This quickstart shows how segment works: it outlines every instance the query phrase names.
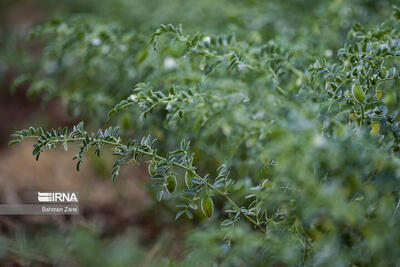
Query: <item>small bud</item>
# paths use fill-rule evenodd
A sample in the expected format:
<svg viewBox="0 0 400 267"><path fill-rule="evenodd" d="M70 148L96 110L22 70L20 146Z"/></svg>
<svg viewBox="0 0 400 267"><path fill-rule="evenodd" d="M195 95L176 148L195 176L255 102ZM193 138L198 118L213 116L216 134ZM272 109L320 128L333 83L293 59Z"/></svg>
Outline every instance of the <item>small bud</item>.
<svg viewBox="0 0 400 267"><path fill-rule="evenodd" d="M205 198L201 200L201 207L203 214L209 218L213 215L213 203L212 199L208 196L205 197Z"/></svg>

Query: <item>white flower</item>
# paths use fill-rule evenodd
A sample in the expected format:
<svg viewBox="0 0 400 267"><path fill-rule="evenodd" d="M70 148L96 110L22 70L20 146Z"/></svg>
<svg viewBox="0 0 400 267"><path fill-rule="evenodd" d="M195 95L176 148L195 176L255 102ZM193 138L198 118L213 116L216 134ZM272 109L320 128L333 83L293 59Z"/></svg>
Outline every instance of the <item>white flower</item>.
<svg viewBox="0 0 400 267"><path fill-rule="evenodd" d="M99 38L95 38L91 40L92 45L96 46L100 45L101 41Z"/></svg>
<svg viewBox="0 0 400 267"><path fill-rule="evenodd" d="M137 96L135 94L131 94L133 95L130 95L128 99L129 99L134 102L137 102Z"/></svg>
<svg viewBox="0 0 400 267"><path fill-rule="evenodd" d="M238 66L238 70L241 71L245 70L246 69L246 65L243 63L239 63Z"/></svg>
<svg viewBox="0 0 400 267"><path fill-rule="evenodd" d="M328 57L332 57L333 55L333 51L331 49L327 49L326 51L325 49L325 56Z"/></svg>
<svg viewBox="0 0 400 267"><path fill-rule="evenodd" d="M210 44L211 40L211 37L209 36L205 36L202 41L205 43Z"/></svg>
<svg viewBox="0 0 400 267"><path fill-rule="evenodd" d="M314 145L317 147L321 147L325 145L326 141L324 136L322 135L318 134L314 136Z"/></svg>
<svg viewBox="0 0 400 267"><path fill-rule="evenodd" d="M176 67L177 64L176 63L175 59L171 57L166 57L164 60L164 68L168 70L168 69L172 69Z"/></svg>

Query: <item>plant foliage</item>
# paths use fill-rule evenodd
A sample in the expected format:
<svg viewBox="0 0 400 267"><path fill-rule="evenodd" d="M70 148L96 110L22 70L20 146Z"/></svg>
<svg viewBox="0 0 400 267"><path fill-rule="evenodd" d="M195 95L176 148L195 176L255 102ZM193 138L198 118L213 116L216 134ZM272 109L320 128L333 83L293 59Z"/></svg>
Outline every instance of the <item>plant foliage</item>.
<svg viewBox="0 0 400 267"><path fill-rule="evenodd" d="M176 203L177 225L184 215L190 219L202 217L207 223L196 221L198 229L186 239L190 250L183 263L202 258L228 266L254 265L259 266L397 266L399 262L400 239L399 224L400 188L399 141L400 135L399 102L400 10L394 6L391 17L379 25L366 28L357 23L350 29L346 43L334 54L325 41L317 48L298 36L292 36L292 41L298 40L299 45L293 45L285 39L265 40L257 29L251 38L246 33L248 25L236 34L211 34L186 31L182 25L162 24L152 35L142 36L115 24L109 24L90 16L79 16L66 21L54 20L34 30L33 35L49 35L44 54L54 60L55 70L47 73L39 71L30 75L31 91L42 89L50 96L62 95L76 115L92 116L95 127L108 117L116 124L127 120L130 128L145 136L137 141L128 133L112 127L90 133L81 122L70 131L66 128L48 130L33 127L15 132L10 146L28 138L35 138L33 153L37 160L44 151L63 145L66 150L74 142L80 149L74 157L78 171L86 153L92 151L100 157L105 146L110 146L115 156L112 172L113 181L124 163L147 162L156 200ZM133 90L115 90L128 87L136 83Z"/></svg>

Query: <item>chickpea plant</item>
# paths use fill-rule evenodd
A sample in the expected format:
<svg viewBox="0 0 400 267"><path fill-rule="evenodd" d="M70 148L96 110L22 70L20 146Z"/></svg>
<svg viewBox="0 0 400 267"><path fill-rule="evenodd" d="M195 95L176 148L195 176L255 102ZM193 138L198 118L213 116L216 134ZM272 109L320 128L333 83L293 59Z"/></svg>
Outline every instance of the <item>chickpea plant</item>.
<svg viewBox="0 0 400 267"><path fill-rule="evenodd" d="M78 171L90 147L99 158L107 145L111 148L116 158L112 168L112 180L116 178L122 165L127 163L146 162L157 201L163 201L171 196L178 200L175 218L187 217L193 219L200 210L210 224L197 226L204 230L193 233L194 253L186 256L207 255L213 263L220 262L227 266L236 266L239 258L250 265L270 266L395 266L399 264L400 236L399 230L399 140L400 134L399 103L400 10L394 6L392 16L380 25L367 30L356 22L350 32L347 43L331 58L318 57L306 48L271 40L257 43L234 35L216 35L197 33L186 33L181 25L162 25L149 37L138 36L113 25L94 26L89 18L79 17L68 22L54 21L35 30L35 34L52 34L57 37L49 43L49 51L58 57L65 53L76 55L76 48L82 56L117 62L116 66L136 66L137 76L129 81L124 67L115 72L112 81L124 86L131 80L136 84L132 91L118 91L114 97L110 85L103 90L81 92L92 102L87 107L81 100L82 110L96 106L91 112L98 113L109 107L108 120L113 123L126 113L144 137L137 141L116 126L90 133L81 122L70 130L63 128L48 130L33 127L13 133L10 146L28 138L35 138L33 153L37 160L44 151L62 145L66 149L73 143L79 144L79 151L74 157ZM35 73L30 79L37 82L44 78L55 85L58 78ZM94 33L113 53L102 55L101 45L90 38ZM183 141L172 141L177 148L171 152L166 143L177 136L183 136ZM50 95L57 95L57 86L42 89ZM79 92L65 92L71 104ZM61 81L67 84L76 84L72 75ZM105 63L99 70L106 72L111 67ZM150 132L160 135L159 142L150 136ZM81 33L63 47L76 32ZM215 240L224 241L224 246L217 245ZM63 65L60 71L67 71L70 67Z"/></svg>

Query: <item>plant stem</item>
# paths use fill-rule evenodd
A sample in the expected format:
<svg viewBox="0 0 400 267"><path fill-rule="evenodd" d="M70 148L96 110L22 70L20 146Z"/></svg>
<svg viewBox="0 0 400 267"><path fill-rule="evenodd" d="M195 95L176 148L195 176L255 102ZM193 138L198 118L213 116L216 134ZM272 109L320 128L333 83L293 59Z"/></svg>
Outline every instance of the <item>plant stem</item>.
<svg viewBox="0 0 400 267"><path fill-rule="evenodd" d="M362 103L358 102L359 106L360 105L361 110L361 114L360 129L362 127L365 116L364 113L364 109Z"/></svg>

